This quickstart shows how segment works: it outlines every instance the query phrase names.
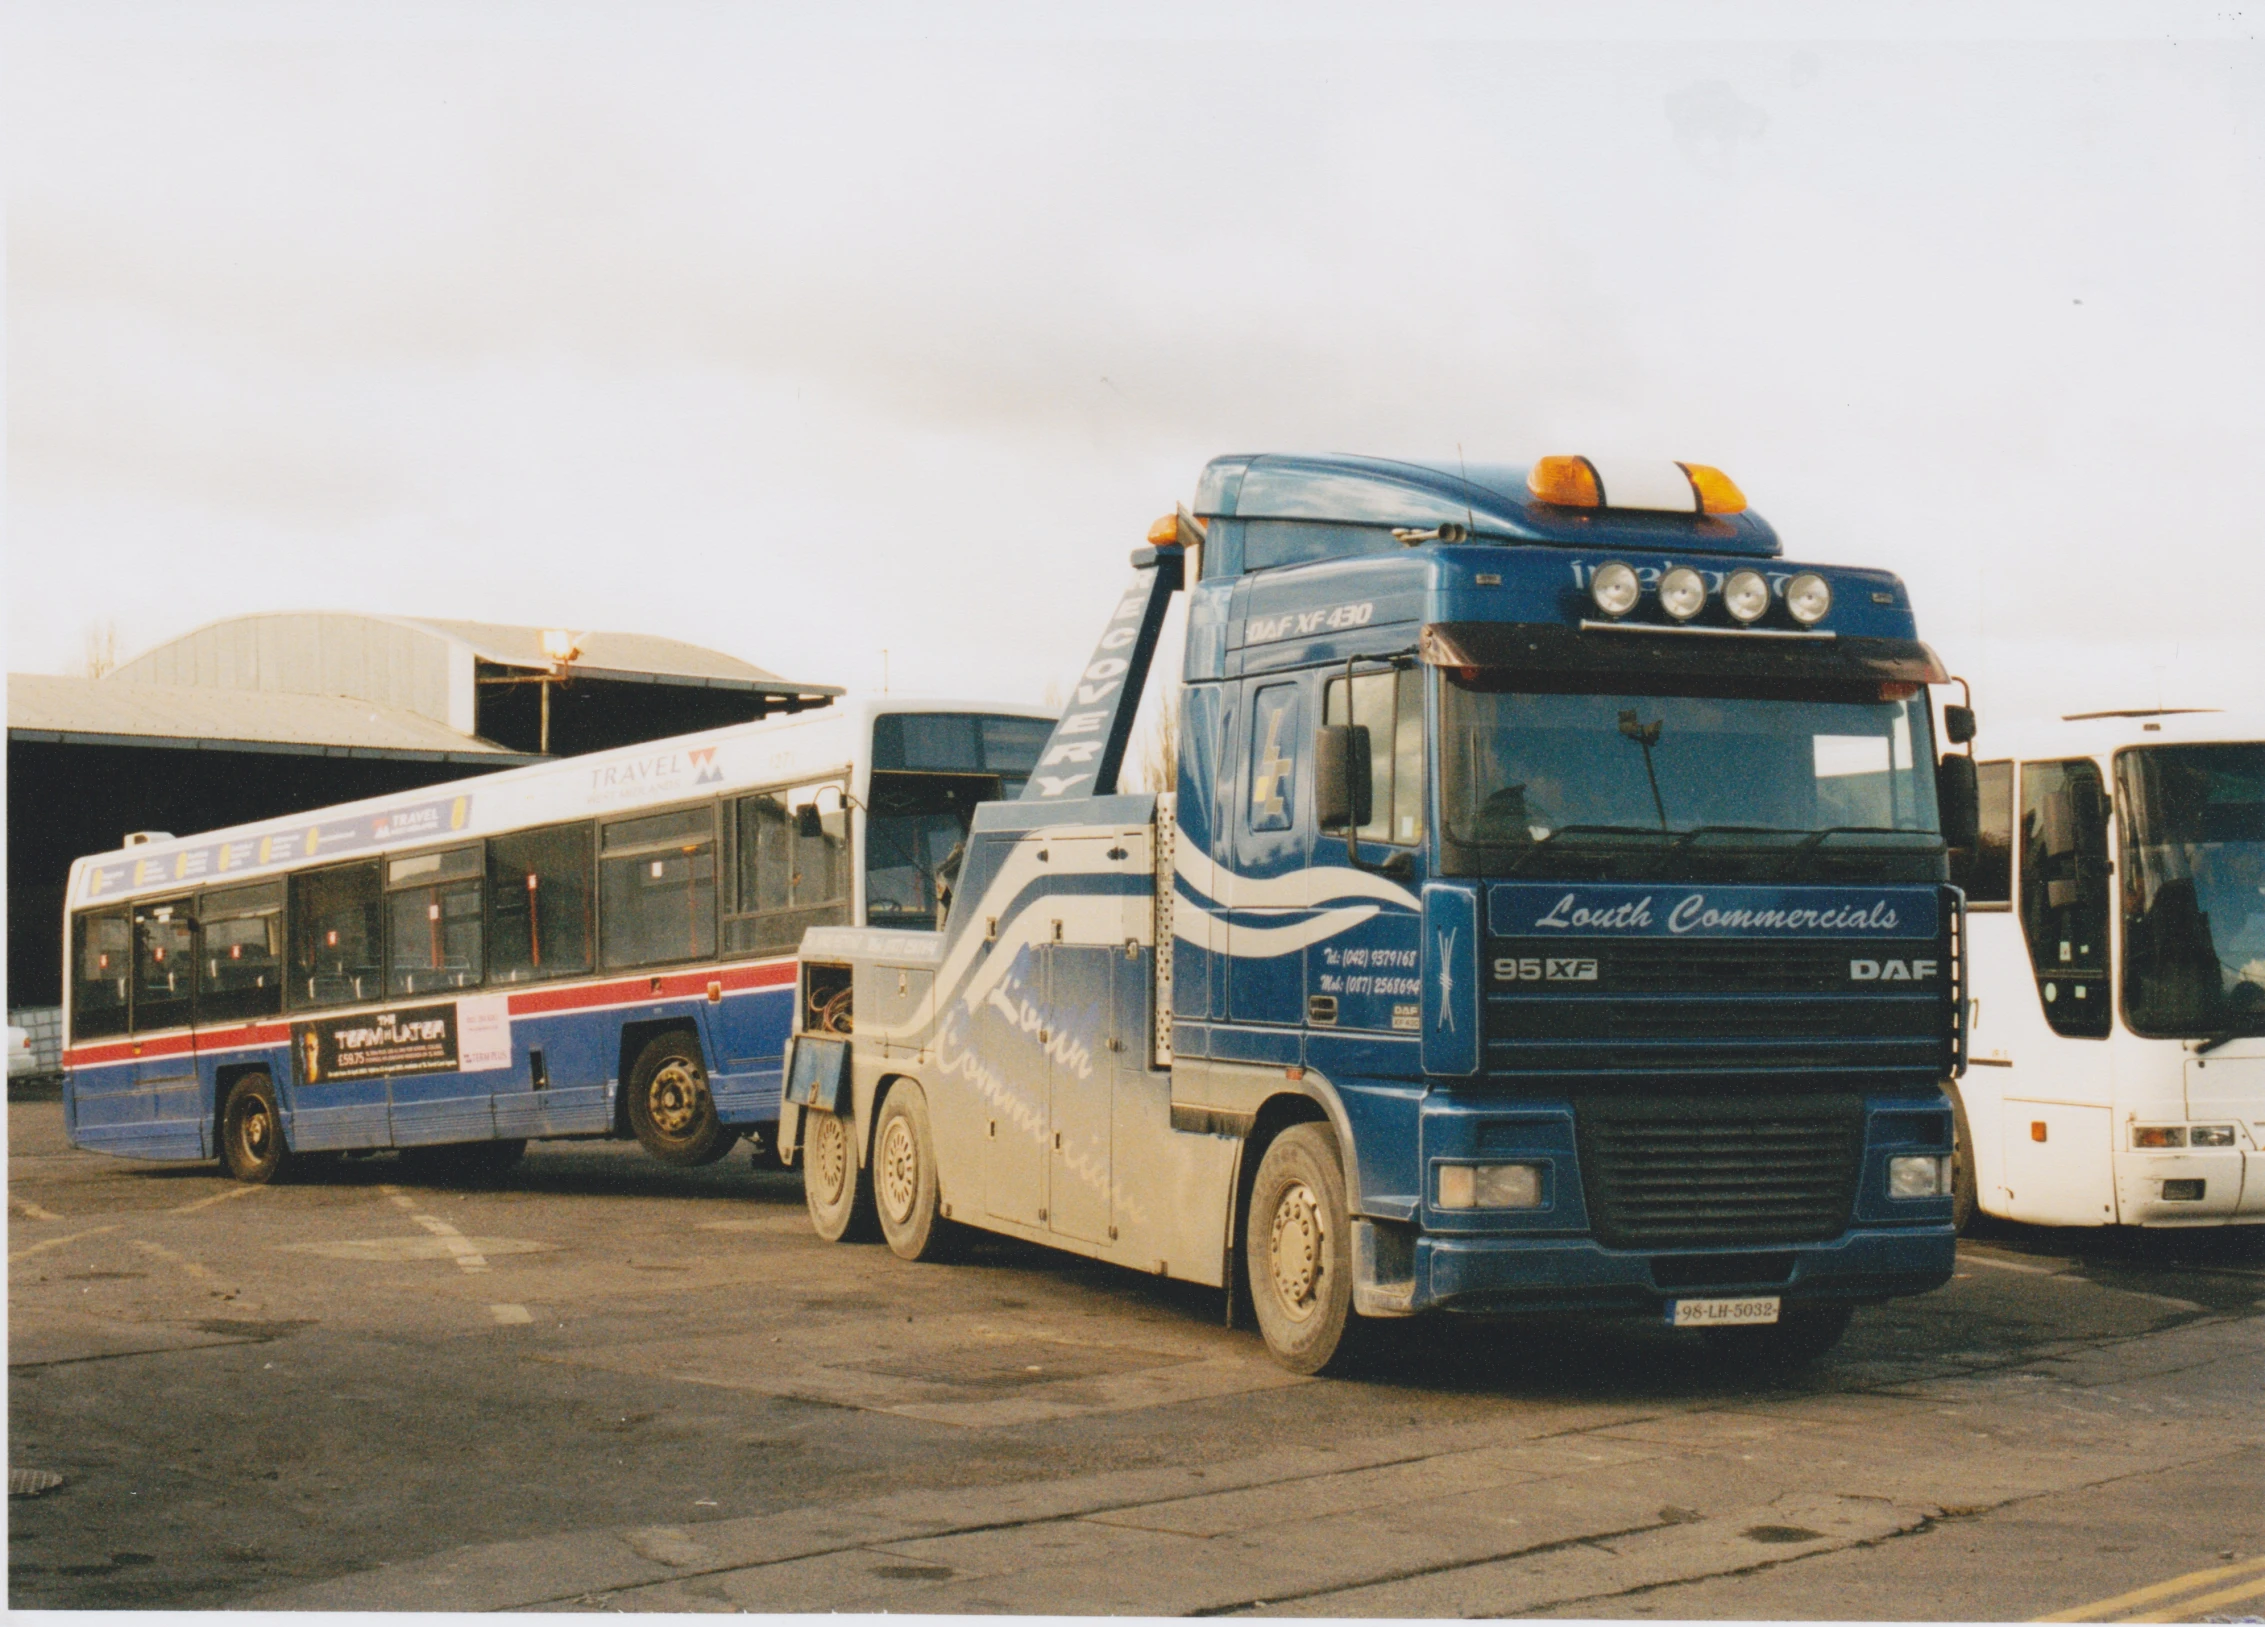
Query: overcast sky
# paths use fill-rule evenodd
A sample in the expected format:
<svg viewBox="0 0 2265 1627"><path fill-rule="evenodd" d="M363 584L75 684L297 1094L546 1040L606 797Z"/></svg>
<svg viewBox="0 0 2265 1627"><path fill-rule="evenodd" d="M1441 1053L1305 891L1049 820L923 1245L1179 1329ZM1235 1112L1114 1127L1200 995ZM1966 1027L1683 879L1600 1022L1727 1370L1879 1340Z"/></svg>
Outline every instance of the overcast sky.
<svg viewBox="0 0 2265 1627"><path fill-rule="evenodd" d="M114 618L124 654L233 613L327 607L674 634L813 681L899 688L1034 701L1084 657L1142 533L1216 453L1305 448L1517 462L1554 451L1686 458L1727 469L1799 559L1887 566L1910 582L1923 630L1994 718L2129 704L2259 705L2265 514L2265 59L2243 14L2205 7L1156 9L1077 11L1085 37L1047 36L1054 10L464 5L14 9L6 57L8 667L79 671L88 626Z"/></svg>

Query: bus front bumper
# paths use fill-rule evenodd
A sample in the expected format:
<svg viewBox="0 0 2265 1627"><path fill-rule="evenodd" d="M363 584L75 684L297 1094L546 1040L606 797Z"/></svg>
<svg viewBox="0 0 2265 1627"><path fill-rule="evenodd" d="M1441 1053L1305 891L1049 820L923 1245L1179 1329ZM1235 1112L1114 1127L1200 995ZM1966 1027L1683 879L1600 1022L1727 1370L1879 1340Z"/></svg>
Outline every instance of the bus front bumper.
<svg viewBox="0 0 2265 1627"><path fill-rule="evenodd" d="M1670 1299L1727 1294L1779 1294L1787 1301L1874 1301L1930 1291L1949 1280L1955 1264L1955 1232L1945 1225L1855 1228L1830 1241L1770 1247L1661 1251L1612 1250L1588 1239L1418 1236L1414 1241L1413 1282L1386 1296L1371 1288L1359 1296L1361 1310L1397 1315L1432 1308L1485 1313L1581 1311L1656 1315Z"/></svg>

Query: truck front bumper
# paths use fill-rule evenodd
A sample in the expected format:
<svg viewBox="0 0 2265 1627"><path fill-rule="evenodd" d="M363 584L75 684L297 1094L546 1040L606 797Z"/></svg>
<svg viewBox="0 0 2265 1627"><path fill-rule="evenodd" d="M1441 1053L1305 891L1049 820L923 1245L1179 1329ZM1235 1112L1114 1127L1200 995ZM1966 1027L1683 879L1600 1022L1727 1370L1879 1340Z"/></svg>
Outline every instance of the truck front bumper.
<svg viewBox="0 0 2265 1627"><path fill-rule="evenodd" d="M1855 1228L1830 1241L1764 1248L1664 1251L1611 1250L1591 1240L1420 1235L1414 1240L1414 1281L1405 1308L1495 1313L1577 1311L1655 1314L1672 1298L1719 1294L1779 1293L1788 1301L1871 1301L1926 1292L1949 1280L1955 1264L1955 1232L1945 1225Z"/></svg>

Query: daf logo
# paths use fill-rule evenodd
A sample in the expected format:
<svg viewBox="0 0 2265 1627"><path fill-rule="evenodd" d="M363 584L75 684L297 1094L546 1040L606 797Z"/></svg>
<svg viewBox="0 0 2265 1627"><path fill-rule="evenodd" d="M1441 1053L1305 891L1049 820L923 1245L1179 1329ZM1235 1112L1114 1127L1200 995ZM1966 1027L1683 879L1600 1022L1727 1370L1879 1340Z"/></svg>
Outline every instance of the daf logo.
<svg viewBox="0 0 2265 1627"><path fill-rule="evenodd" d="M1935 978L1939 962L1926 959L1907 961L1895 959L1881 960L1855 959L1850 962L1849 974L1852 981L1922 981Z"/></svg>

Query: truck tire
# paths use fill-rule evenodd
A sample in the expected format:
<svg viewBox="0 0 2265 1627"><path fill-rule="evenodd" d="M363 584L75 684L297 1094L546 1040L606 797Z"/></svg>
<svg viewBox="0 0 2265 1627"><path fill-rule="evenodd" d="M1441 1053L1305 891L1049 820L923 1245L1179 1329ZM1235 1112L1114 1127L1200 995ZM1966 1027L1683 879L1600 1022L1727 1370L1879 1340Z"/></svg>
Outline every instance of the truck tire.
<svg viewBox="0 0 2265 1627"><path fill-rule="evenodd" d="M1340 1369L1354 1356L1352 1231L1340 1158L1334 1135L1325 1125L1309 1122L1289 1126L1267 1147L1254 1181L1246 1227L1246 1273L1255 1314L1270 1355L1283 1367L1305 1375Z"/></svg>
<svg viewBox="0 0 2265 1627"><path fill-rule="evenodd" d="M698 1043L689 1033L675 1032L657 1036L643 1048L632 1071L627 1104L630 1126L644 1150L662 1162L681 1167L696 1167L713 1163L725 1156L738 1139L738 1131L724 1127L718 1119Z"/></svg>
<svg viewBox="0 0 2265 1627"><path fill-rule="evenodd" d="M937 1260L948 1254L956 1227L942 1216L939 1183L932 1134L923 1091L912 1080L899 1080L890 1088L876 1123L871 1181L879 1227L892 1252L909 1261Z"/></svg>
<svg viewBox="0 0 2265 1627"><path fill-rule="evenodd" d="M806 1203L815 1231L827 1241L868 1241L874 1228L874 1204L869 1173L858 1166L853 1118L808 1108L803 1118L801 1159Z"/></svg>
<svg viewBox="0 0 2265 1627"><path fill-rule="evenodd" d="M275 1179L288 1166L291 1156L283 1134L276 1094L267 1073L248 1073L236 1081L221 1107L219 1140L222 1165L233 1179L246 1184L265 1184Z"/></svg>
<svg viewBox="0 0 2265 1627"><path fill-rule="evenodd" d="M1975 1217L1978 1207L1978 1189L1975 1156L1969 1124L1961 1093L1955 1084L1946 1086L1953 1110L1954 1129L1952 1219L1955 1231L1961 1235L1966 1233Z"/></svg>

